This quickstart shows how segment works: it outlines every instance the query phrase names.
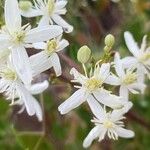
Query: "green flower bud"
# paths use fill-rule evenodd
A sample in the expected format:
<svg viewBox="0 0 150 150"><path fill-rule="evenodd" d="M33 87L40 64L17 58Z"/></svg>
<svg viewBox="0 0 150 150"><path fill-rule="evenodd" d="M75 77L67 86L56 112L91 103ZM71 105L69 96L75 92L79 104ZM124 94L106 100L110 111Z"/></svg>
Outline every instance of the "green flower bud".
<svg viewBox="0 0 150 150"><path fill-rule="evenodd" d="M85 63L90 59L91 55L91 51L88 46L82 46L79 50L77 54L77 57L78 61L84 64Z"/></svg>
<svg viewBox="0 0 150 150"><path fill-rule="evenodd" d="M32 6L32 3L29 1L20 1L19 4L20 9L24 11L28 11Z"/></svg>
<svg viewBox="0 0 150 150"><path fill-rule="evenodd" d="M114 45L115 41L115 39L113 35L109 34L105 37L105 45L109 47L112 47Z"/></svg>

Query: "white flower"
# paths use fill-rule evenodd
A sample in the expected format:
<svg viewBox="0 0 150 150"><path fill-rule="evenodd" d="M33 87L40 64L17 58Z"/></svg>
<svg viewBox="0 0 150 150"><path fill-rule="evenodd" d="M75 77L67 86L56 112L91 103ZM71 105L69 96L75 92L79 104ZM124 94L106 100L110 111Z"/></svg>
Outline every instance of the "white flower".
<svg viewBox="0 0 150 150"><path fill-rule="evenodd" d="M86 101L90 104L91 97L95 99L95 101L98 101L103 104L112 108L117 109L123 107L124 103L124 101L122 101L120 97L116 96L111 94L111 92L104 89L103 86L103 85L108 77L110 73L109 71L110 69L110 65L109 63L105 64L102 64L101 68L98 66L96 67L92 76L88 78L89 77L86 77L81 74L74 68L71 70L71 74L75 75L74 76L74 78L73 82L76 82L81 85L79 86L75 86L75 87L80 89L75 92L75 93L62 104L58 108L61 114L65 114L77 107L81 104Z"/></svg>
<svg viewBox="0 0 150 150"><path fill-rule="evenodd" d="M22 81L26 82L26 84L30 84L32 79L31 69L29 60L25 47L32 43L46 41L59 35L62 34L62 28L58 26L47 26L40 28L36 28L32 29L31 30L29 25L26 25L22 27L21 24L22 22L17 0L6 0L5 3L5 20L6 24L5 28L2 28L0 35L0 48L3 50L5 50L5 48L9 48L11 51L12 58L17 72Z"/></svg>
<svg viewBox="0 0 150 150"><path fill-rule="evenodd" d="M7 100L11 100L11 105L21 105L23 109L22 109L23 111L26 107L27 113L31 116L35 115L37 116L39 121L42 121L42 112L41 108L39 104L36 100L31 94L38 94L44 91L48 86L48 82L46 81L32 85L25 87L24 83L22 82L18 76L12 63L10 59L7 64L0 67L0 93L4 93L4 94L7 99Z"/></svg>
<svg viewBox="0 0 150 150"><path fill-rule="evenodd" d="M66 32L68 33L73 31L73 27L66 22L60 15L62 15L66 14L66 9L65 7L67 3L67 0L35 0L34 2L34 6L27 11L21 11L22 15L26 17L29 17L42 16L42 17L39 23L39 27L54 23L61 26L65 31Z"/></svg>
<svg viewBox="0 0 150 150"><path fill-rule="evenodd" d="M69 45L69 42L67 40L63 39L62 40L60 35L59 37L51 40L46 43L45 42L37 43L33 44L35 49L42 49L43 51L31 56L30 59L31 65L34 71L33 74L34 76L51 68L52 67L53 67L57 76L60 76L62 73L59 57L57 53L58 52L62 50Z"/></svg>
<svg viewBox="0 0 150 150"><path fill-rule="evenodd" d="M119 53L116 53L115 55L114 64L115 70L117 74L117 76L113 74L109 76L107 80L106 81L108 84L120 86L120 96L121 96L126 100L128 100L129 91L134 94L138 94L140 90L142 94L143 93L145 88L145 84L144 83L138 82L137 78L137 74L135 70L131 68L125 69L124 67L123 69L122 59L121 61Z"/></svg>
<svg viewBox="0 0 150 150"><path fill-rule="evenodd" d="M123 115L128 112L128 110L132 107L132 103L129 102L123 109L118 110L114 110L111 112L106 112L106 110L104 109L93 99L94 100L90 102L93 104L93 108L92 109L95 116L96 117L92 120L91 120L95 125L95 127L93 128L85 139L83 143L83 147L86 148L90 146L92 144L93 140L98 139L99 142L104 139L106 135L111 139L116 140L118 140L118 137L129 138L135 137L134 136L134 132L130 130L124 129L124 124L122 120L126 118Z"/></svg>
<svg viewBox="0 0 150 150"><path fill-rule="evenodd" d="M141 47L139 48L137 44L134 40L133 37L130 32L125 32L124 35L125 41L127 46L129 50L133 55L133 57L127 57L122 60L125 67L133 67L137 68L137 70L138 80L143 83L144 81L145 74L147 74L149 77L150 67L150 47L146 48L146 36L143 37L143 39Z"/></svg>

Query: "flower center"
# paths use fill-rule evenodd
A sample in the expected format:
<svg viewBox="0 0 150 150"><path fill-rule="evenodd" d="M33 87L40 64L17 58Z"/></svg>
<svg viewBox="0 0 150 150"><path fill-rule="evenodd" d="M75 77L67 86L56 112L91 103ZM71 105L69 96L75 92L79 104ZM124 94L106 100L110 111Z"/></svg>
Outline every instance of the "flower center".
<svg viewBox="0 0 150 150"><path fill-rule="evenodd" d="M136 82L137 78L137 77L136 73L131 72L127 72L127 73L124 78L122 82L124 83L122 84L128 85L133 83Z"/></svg>
<svg viewBox="0 0 150 150"><path fill-rule="evenodd" d="M113 126L113 122L112 122L109 120L105 120L103 124L105 128L112 128Z"/></svg>
<svg viewBox="0 0 150 150"><path fill-rule="evenodd" d="M7 79L5 80L9 80L13 81L17 79L17 74L14 72L16 71L14 71L9 68L5 68L4 70L0 71L0 75L1 77Z"/></svg>
<svg viewBox="0 0 150 150"><path fill-rule="evenodd" d="M93 78L89 79L88 79L85 84L85 87L91 92L101 87L103 83L103 81L99 79Z"/></svg>
<svg viewBox="0 0 150 150"><path fill-rule="evenodd" d="M49 56L50 55L55 52L56 48L57 48L57 44L56 40L53 39L53 40L48 41L47 44L46 52Z"/></svg>
<svg viewBox="0 0 150 150"><path fill-rule="evenodd" d="M144 53L141 57L140 55L139 60L140 62L145 64L146 62L150 60L150 52L148 52Z"/></svg>
<svg viewBox="0 0 150 150"><path fill-rule="evenodd" d="M21 30L21 31L14 32L12 35L12 41L16 43L17 44L23 43L25 36L25 31Z"/></svg>
<svg viewBox="0 0 150 150"><path fill-rule="evenodd" d="M47 7L49 16L50 15L53 13L55 6L55 1L53 0L48 0Z"/></svg>

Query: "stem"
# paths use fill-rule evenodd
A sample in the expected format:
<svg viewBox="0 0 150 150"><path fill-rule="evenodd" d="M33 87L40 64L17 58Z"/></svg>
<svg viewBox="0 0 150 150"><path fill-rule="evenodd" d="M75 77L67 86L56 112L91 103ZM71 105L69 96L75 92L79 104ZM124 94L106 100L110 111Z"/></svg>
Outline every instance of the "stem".
<svg viewBox="0 0 150 150"><path fill-rule="evenodd" d="M86 77L88 77L87 71L84 63L82 63L82 66Z"/></svg>

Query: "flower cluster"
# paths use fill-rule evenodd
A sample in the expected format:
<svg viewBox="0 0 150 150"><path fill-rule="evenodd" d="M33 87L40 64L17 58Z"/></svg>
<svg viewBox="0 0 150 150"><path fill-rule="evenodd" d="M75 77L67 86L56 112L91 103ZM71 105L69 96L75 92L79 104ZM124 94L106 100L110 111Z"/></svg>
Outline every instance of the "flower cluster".
<svg viewBox="0 0 150 150"><path fill-rule="evenodd" d="M93 140L98 138L100 141L104 139L106 135L111 139L117 140L119 137L130 138L134 137L134 132L130 130L125 129L123 119L125 119L124 115L129 111L133 104L129 100L129 93L136 94L143 93L146 86L144 82L146 74L149 78L149 64L150 66L149 48L146 48L146 37L145 35L140 49L137 44L134 40L130 32L125 32L124 36L127 47L134 56L132 58L131 56L121 59L119 53L115 51L114 60L115 61L111 62L103 63L102 59L98 60L93 67L89 68L85 65L88 61L91 54L87 46L83 46L78 52L78 61L82 63L83 68L85 75L81 74L74 68L71 69L70 74L74 76L74 80L71 82L78 84L73 87L78 89L74 94L63 103L58 108L61 114L65 114L82 104L83 102L87 102L91 110L94 115L94 119L90 120L96 125L90 132L84 141L82 145L86 148L90 146ZM115 41L114 37L112 35L108 35L105 39L105 43L106 45L104 49L109 57L111 52L112 47ZM118 95L112 94L112 90L106 88L111 86L119 88ZM90 70L88 74L88 69Z"/></svg>
<svg viewBox="0 0 150 150"><path fill-rule="evenodd" d="M30 116L36 115L39 121L43 120L42 110L40 105L33 95L40 94L49 87L49 81L45 80L38 82L34 80L43 72L51 68L53 68L57 77L62 74L62 70L59 57L57 53L65 48L69 45L68 41L62 38L64 32L69 33L73 31L73 27L64 20L61 15L66 14L66 10L67 0L34 0L33 4L29 1L20 1L20 3L16 0L5 0L4 15L5 21L5 25L1 28L0 33L0 93L3 93L7 100L10 101L10 105L17 105L21 106L19 113L22 113L25 109ZM65 114L76 108L86 101L94 116L94 117L91 121L95 126L90 132L82 144L85 148L89 147L94 139L102 140L107 136L111 139L117 140L119 138L117 137L130 138L134 137L134 132L125 128L124 121L123 123L124 116L131 108L133 104L129 99L129 94L143 94L146 86L144 82L146 77L150 78L150 48L146 46L146 36L144 36L141 47L138 46L130 32L126 31L124 36L127 47L133 55L122 59L121 58L119 53L115 52L113 61L111 61L112 56L112 48L115 42L115 38L111 35L106 36L105 40L104 55L100 60L91 63L90 59L92 54L90 49L86 46L84 46L79 49L77 57L83 68L84 74L81 74L77 69L72 68L70 72L74 79L71 82L75 83L74 87L78 89L76 92L58 107L58 109L61 114ZM40 20L36 28L31 28L31 24L22 25L22 19L21 15L28 18L41 16ZM29 55L27 52L33 49L37 49L38 50L36 54ZM113 88L118 89L114 93ZM88 62L92 64L89 65Z"/></svg>
<svg viewBox="0 0 150 150"><path fill-rule="evenodd" d="M65 22L59 15L67 13L65 7L68 1L64 0L60 1L48 0L39 0L35 1L35 7L28 1L21 1L19 4L17 0L5 0L4 15L5 21L5 25L1 28L0 33L0 93L3 93L10 102L11 100L11 105L17 105L21 106L21 110L18 112L20 113L26 109L27 113L31 116L36 115L39 121L42 121L42 110L39 103L33 96L34 95L41 93L46 89L47 89L49 84L47 80L39 82L35 82L35 78L43 72L53 67L55 71L57 76L61 75L61 67L59 58L57 52L62 50L69 45L68 41L62 38L63 31L67 32L71 32L73 30L72 26ZM41 15L43 16L37 27L31 29L31 25L29 23L22 26L22 19L21 15L29 17L37 16ZM29 56L26 49L32 50L34 48L43 50L33 55ZM52 20L56 23L52 25Z"/></svg>

